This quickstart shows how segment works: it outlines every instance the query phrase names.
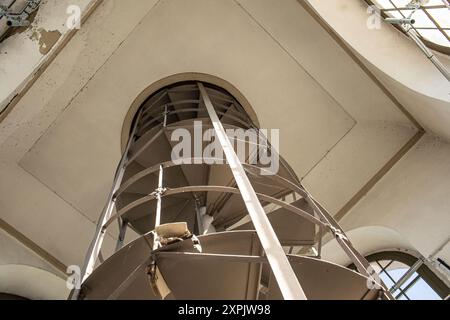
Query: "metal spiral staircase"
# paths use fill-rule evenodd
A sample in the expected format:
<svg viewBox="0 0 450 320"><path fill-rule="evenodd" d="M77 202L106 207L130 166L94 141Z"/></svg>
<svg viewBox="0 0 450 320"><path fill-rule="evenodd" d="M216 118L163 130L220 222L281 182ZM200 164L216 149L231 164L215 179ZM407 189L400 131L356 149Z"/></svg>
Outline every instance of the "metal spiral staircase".
<svg viewBox="0 0 450 320"><path fill-rule="evenodd" d="M163 88L148 98L136 115L132 131L116 173L113 186L99 222L95 236L88 251L82 273L82 286L71 293L71 299L246 299L391 299L390 294L372 276L368 262L356 251L338 224L311 196L302 186L287 163L282 158L276 174L270 174L265 166L260 164L258 152L262 146L269 149L268 153L276 152L266 140L258 140L256 149L251 139L240 141L247 151L245 160L237 157L238 144L226 133L227 129L253 129L260 138L262 134L236 99L223 89L205 83L185 82ZM193 156L173 159L172 151L178 142L173 140L173 133L180 128L195 140L200 120L204 131L214 132L214 141L225 154L205 158ZM332 234L357 268L356 272L321 259L321 240L327 231ZM115 254L103 261L101 247L107 229L118 222L120 233ZM136 240L124 245L125 233L129 227L141 236ZM209 145L202 141L201 151ZM192 141L192 146L199 142Z"/></svg>

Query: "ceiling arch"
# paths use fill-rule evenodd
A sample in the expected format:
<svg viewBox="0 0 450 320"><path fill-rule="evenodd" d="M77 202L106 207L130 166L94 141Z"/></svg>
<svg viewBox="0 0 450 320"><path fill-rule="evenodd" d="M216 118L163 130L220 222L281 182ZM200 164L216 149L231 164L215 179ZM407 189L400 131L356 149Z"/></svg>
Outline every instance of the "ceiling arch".
<svg viewBox="0 0 450 320"><path fill-rule="evenodd" d="M33 300L59 300L66 299L69 293L64 280L57 276L49 272L33 267L25 265L0 265L0 292L18 296Z"/></svg>

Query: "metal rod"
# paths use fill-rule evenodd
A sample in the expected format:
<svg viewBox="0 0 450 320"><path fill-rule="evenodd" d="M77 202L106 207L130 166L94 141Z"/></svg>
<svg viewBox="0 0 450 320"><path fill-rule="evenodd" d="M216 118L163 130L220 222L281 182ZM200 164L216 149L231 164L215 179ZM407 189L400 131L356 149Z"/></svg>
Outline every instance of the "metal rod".
<svg viewBox="0 0 450 320"><path fill-rule="evenodd" d="M206 211L206 207L199 207L198 203L196 201L195 205L196 215L198 231L199 235L203 235L205 231L204 225L203 222L203 216L205 215Z"/></svg>
<svg viewBox="0 0 450 320"><path fill-rule="evenodd" d="M107 199L107 203L103 210L101 215L98 221L94 237L87 251L84 264L81 273L81 284L87 279L94 269L104 238L106 231L103 227L108 220L109 220L115 205L115 201L114 194L119 188L122 181L125 170L128 154L131 147L135 139L136 134L139 121L142 114L142 108L138 114L125 149L116 171L112 189L111 189ZM80 289L74 289L71 294L70 299L75 300L79 298Z"/></svg>
<svg viewBox="0 0 450 320"><path fill-rule="evenodd" d="M165 105L164 110L164 114L163 127L166 127L167 125L167 121L168 109L167 105Z"/></svg>
<svg viewBox="0 0 450 320"><path fill-rule="evenodd" d="M120 217L118 220L120 224L119 227L119 234L118 239L116 245L115 252L119 251L123 246L128 225L128 223L122 219Z"/></svg>
<svg viewBox="0 0 450 320"><path fill-rule="evenodd" d="M217 186L205 185L207 186L189 186L170 189L164 189L164 196L168 196L192 192L216 192L236 194L242 194L238 188L231 187ZM275 204L288 210L315 224L323 226L329 231L330 225L320 220L309 213L299 208L275 198L261 193L256 193L257 196L263 201ZM110 219L104 226L105 229L116 219L123 216L127 212L132 209L143 204L157 199L155 192L151 194L143 197L129 204L125 207L121 209L113 216Z"/></svg>
<svg viewBox="0 0 450 320"><path fill-rule="evenodd" d="M152 144L164 133L164 129L162 127L162 129L158 131L155 135L142 146L137 150L134 150L133 154L131 156L127 161L127 163L131 163L132 162L136 159Z"/></svg>
<svg viewBox="0 0 450 320"><path fill-rule="evenodd" d="M203 253L181 252L176 252L162 251L155 254L156 259L160 258L171 259L180 259L185 261L190 260L211 260L234 262L261 263L267 263L267 257L265 256L236 255L230 254L219 254Z"/></svg>
<svg viewBox="0 0 450 320"><path fill-rule="evenodd" d="M416 44L427 57L436 67L449 82L450 82L450 74L448 70L446 68L440 61L432 52L422 41L412 28L410 27L406 32L406 33Z"/></svg>
<svg viewBox="0 0 450 320"><path fill-rule="evenodd" d="M333 217L323 208L318 203L304 187L300 183L300 187L288 181L285 182L292 187L292 189L302 195L314 211L314 216L316 216L327 225L327 229L332 232L333 235L343 250L355 265L360 273L370 278L375 281L369 270L370 266L369 262L355 249L343 230ZM393 299L388 291L385 293L389 299ZM268 141L266 137L262 133L261 137ZM282 160L281 156L277 156L278 159ZM279 152L276 150L272 150L272 152ZM267 176L273 178L277 176ZM323 227L320 223L318 227Z"/></svg>
<svg viewBox="0 0 450 320"><path fill-rule="evenodd" d="M214 127L217 138L222 147L229 165L248 211L257 232L258 236L267 256L270 265L284 299L289 300L307 300L306 296L291 266L279 241L258 198L232 145L226 134L203 84L198 83L200 93Z"/></svg>
<svg viewBox="0 0 450 320"><path fill-rule="evenodd" d="M156 191L157 206L156 209L155 228L160 225L161 221L161 205L162 199L161 195L163 188L163 168L161 164L159 170L158 184L158 188Z"/></svg>
<svg viewBox="0 0 450 320"><path fill-rule="evenodd" d="M406 281L410 279L415 272L424 264L424 261L422 259L418 259L413 265L396 283L389 291L392 293L393 293L401 287Z"/></svg>
<svg viewBox="0 0 450 320"><path fill-rule="evenodd" d="M324 228L321 226L319 226L319 237L318 242L317 257L320 258L321 258L322 254L323 241L324 233Z"/></svg>

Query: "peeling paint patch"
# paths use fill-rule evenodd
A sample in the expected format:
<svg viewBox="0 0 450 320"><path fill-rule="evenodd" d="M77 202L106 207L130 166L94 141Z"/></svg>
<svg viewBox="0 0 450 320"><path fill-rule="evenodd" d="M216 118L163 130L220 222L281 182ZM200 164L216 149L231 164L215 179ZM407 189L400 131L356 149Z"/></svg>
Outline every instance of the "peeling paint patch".
<svg viewBox="0 0 450 320"><path fill-rule="evenodd" d="M38 31L40 35L39 38L39 50L42 55L46 55L53 47L60 38L62 35L60 31L59 30L55 30L49 31L43 29L39 29Z"/></svg>
<svg viewBox="0 0 450 320"><path fill-rule="evenodd" d="M0 36L0 43L1 43L8 38L16 34L20 34L32 28L31 26L34 22L38 11L39 9L35 11L28 17L28 19L30 22L30 26L24 27L9 28L4 34Z"/></svg>

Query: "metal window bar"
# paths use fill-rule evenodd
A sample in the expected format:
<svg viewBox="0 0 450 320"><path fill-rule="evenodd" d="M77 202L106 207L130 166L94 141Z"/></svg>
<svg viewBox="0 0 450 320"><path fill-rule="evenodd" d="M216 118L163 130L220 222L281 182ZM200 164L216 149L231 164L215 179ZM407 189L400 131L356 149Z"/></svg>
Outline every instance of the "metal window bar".
<svg viewBox="0 0 450 320"><path fill-rule="evenodd" d="M424 263L425 262L421 259L418 259L410 268L395 284L390 290L391 293L393 293L397 290L407 281L411 278L414 274Z"/></svg>
<svg viewBox="0 0 450 320"><path fill-rule="evenodd" d="M450 73L447 69L442 63L426 45L422 40L420 34L416 28L412 25L408 25L402 24L401 27L404 31L407 36L414 42L425 55L435 66L444 77L450 82ZM406 8L403 9L407 10L412 10L412 14L418 10L423 11L429 18L436 27L435 30L440 31L443 36L450 42L450 37L437 22L433 17L426 9L432 9L435 7L429 6L422 6L418 9ZM387 12L397 11L403 18L408 18L403 14L402 10L403 8L399 8L392 0L389 1L393 7L392 9L379 9L385 16ZM437 7L442 8L450 8L447 3Z"/></svg>
<svg viewBox="0 0 450 320"><path fill-rule="evenodd" d="M397 282L392 277L388 271L387 268L394 263L394 260L391 260L384 268L377 260L376 262L381 269L380 274L383 273L385 273L390 280L395 284ZM395 300L396 298L397 300L399 296L403 295L409 300L410 300L409 298L403 290L404 289L399 288L400 292L400 294L396 296ZM391 291L389 291L392 293L395 293Z"/></svg>

